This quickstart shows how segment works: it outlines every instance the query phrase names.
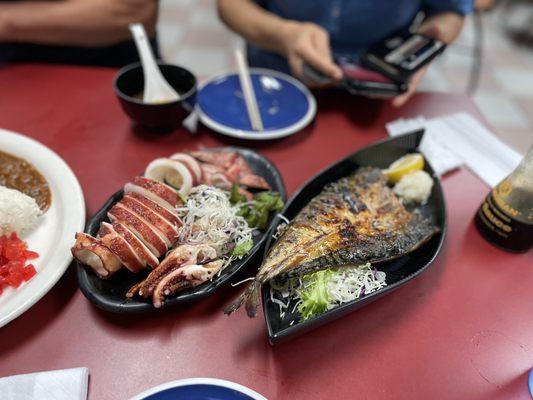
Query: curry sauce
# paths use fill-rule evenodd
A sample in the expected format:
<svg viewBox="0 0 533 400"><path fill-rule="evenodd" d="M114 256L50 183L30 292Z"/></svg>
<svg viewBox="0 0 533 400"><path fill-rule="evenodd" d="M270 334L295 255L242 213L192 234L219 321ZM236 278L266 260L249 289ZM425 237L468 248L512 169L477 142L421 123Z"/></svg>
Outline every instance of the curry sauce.
<svg viewBox="0 0 533 400"><path fill-rule="evenodd" d="M47 211L51 203L51 191L47 181L39 171L30 163L23 159L4 152L0 151L0 185L17 190L35 199L39 207L43 212Z"/></svg>

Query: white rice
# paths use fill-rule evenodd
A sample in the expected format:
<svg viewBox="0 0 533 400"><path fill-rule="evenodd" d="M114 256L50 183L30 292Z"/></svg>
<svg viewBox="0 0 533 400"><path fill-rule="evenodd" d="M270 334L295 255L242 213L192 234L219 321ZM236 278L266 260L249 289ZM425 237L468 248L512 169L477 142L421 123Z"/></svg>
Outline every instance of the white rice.
<svg viewBox="0 0 533 400"><path fill-rule="evenodd" d="M10 189L0 185L0 235L9 234L15 231L18 235L22 235L32 229L36 225L38 218L43 214L34 199L16 190Z"/></svg>
<svg viewBox="0 0 533 400"><path fill-rule="evenodd" d="M422 204L425 204L430 196L433 184L433 180L427 172L421 170L419 171L415 171L403 176L400 180L394 187L394 192L401 198L404 203L414 202Z"/></svg>

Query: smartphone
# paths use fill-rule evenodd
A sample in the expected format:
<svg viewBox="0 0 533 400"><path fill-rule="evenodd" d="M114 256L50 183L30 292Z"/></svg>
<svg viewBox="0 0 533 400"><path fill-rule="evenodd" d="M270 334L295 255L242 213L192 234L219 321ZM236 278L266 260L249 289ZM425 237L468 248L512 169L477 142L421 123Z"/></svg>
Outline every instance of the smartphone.
<svg viewBox="0 0 533 400"><path fill-rule="evenodd" d="M407 82L412 76L412 75L432 61L436 57L443 52L446 46L443 42L422 34L406 32L402 31L389 37L375 45L362 55L362 64L367 67L382 74L395 81L400 82Z"/></svg>
<svg viewBox="0 0 533 400"><path fill-rule="evenodd" d="M343 71L344 75L339 85L345 89L350 93L356 95L371 96L386 98L395 97L403 93L407 90L407 84L394 81L380 73L365 68L353 61L347 58L337 58L335 61ZM308 64L304 64L303 69L304 75L309 79L321 85L326 85L334 83L333 80Z"/></svg>
<svg viewBox="0 0 533 400"><path fill-rule="evenodd" d="M395 97L407 91L408 85L404 82L397 82L378 72L368 69L349 59L345 58L337 58L336 62L344 72L344 84L349 93L367 96L390 97Z"/></svg>

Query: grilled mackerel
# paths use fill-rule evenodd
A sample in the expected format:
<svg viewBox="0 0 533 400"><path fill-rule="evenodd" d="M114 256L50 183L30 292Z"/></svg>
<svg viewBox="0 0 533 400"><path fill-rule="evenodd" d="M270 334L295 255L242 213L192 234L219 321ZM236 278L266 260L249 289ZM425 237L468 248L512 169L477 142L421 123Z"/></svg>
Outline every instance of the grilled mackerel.
<svg viewBox="0 0 533 400"><path fill-rule="evenodd" d="M253 318L256 314L261 285L275 277L282 279L303 275L326 268L388 261L397 258L413 251L428 241L439 230L430 220L423 217L418 210L408 212L387 184L387 178L377 168L360 168L356 173L327 185L321 193L310 201L291 222L270 250L255 279L242 295L225 310L226 315L232 313L245 302L248 315Z"/></svg>

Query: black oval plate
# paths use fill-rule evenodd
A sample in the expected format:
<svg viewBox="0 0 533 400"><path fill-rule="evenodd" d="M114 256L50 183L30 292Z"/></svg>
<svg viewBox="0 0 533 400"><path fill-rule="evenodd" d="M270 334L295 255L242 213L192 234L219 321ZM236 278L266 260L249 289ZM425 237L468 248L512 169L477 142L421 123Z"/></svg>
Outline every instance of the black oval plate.
<svg viewBox="0 0 533 400"><path fill-rule="evenodd" d="M263 286L262 293L263 307L270 343L277 344L332 321L373 301L415 278L431 264L441 249L444 240L446 229L446 210L444 198L439 178L435 176L432 167L426 162L425 170L434 178L434 184L431 195L426 205L418 207L425 216L432 218L435 224L440 228L440 232L418 250L393 261L380 264L378 269L387 273L386 280L388 285L382 289L337 307L309 320L290 324L293 319L299 317L297 312L291 313L292 309L290 305L284 317L280 319L279 306L270 300L270 287L268 283ZM422 130L410 134L384 140L354 153L327 168L305 183L295 196L288 202L283 212L284 216L292 220L305 205L314 197L320 193L325 185L348 175L361 166L371 166L383 169L405 154L416 151L423 135ZM265 256L274 242L272 235L280 222L279 218L274 219L265 248Z"/></svg>
<svg viewBox="0 0 533 400"><path fill-rule="evenodd" d="M137 313L157 310L149 300L139 298L127 299L124 294L136 283L145 278L148 272L134 274L123 269L111 278L107 280L100 279L91 271L86 268L76 260L78 283L81 290L86 297L99 308L116 313ZM229 280L248 263L255 253L261 249L267 237L267 232L254 236L254 246L245 258L233 262L217 277L211 281L194 288L181 292L177 296L169 298L165 301L164 306L166 308L201 299L209 295ZM277 191L285 201L286 195L284 183L278 170L271 162L261 155L249 149L234 147L208 149L213 151L222 150L234 150L241 154L249 164L255 174L261 175L272 186L272 190ZM108 221L107 211L123 197L123 190L114 193L105 204L87 223L85 232L95 236L102 221Z"/></svg>

